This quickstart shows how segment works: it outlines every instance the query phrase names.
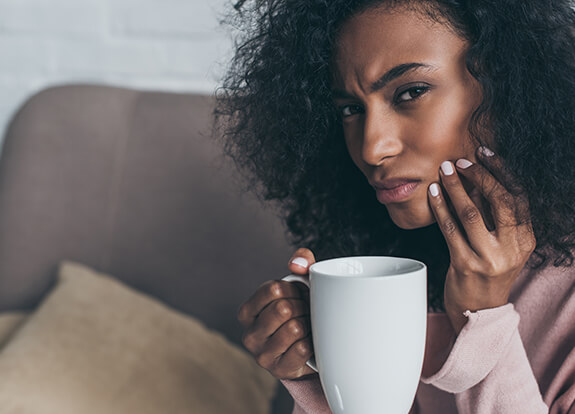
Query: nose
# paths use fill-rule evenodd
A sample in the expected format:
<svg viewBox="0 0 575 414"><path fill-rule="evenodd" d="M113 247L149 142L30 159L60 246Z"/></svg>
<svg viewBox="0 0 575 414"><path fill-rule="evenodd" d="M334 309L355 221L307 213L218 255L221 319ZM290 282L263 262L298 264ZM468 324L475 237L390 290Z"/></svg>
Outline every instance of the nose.
<svg viewBox="0 0 575 414"><path fill-rule="evenodd" d="M378 166L382 164L385 159L398 155L402 150L401 130L399 121L394 114L386 114L382 111L367 112L365 118L363 137L362 150L361 154L364 162L373 166Z"/></svg>

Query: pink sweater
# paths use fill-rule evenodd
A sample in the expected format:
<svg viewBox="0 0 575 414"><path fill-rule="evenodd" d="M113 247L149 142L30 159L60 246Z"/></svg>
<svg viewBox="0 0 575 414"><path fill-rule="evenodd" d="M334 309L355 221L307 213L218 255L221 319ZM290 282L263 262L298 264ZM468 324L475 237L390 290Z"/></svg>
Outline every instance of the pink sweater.
<svg viewBox="0 0 575 414"><path fill-rule="evenodd" d="M428 333L423 373L411 414L538 414L542 413L563 414L575 414L575 268L556 268L549 266L538 270L524 269L515 283L510 298L510 303L502 307L466 313L468 321L456 339L446 315L437 313L428 315ZM295 400L294 414L310 414L331 413L324 396L317 375L283 383Z"/></svg>

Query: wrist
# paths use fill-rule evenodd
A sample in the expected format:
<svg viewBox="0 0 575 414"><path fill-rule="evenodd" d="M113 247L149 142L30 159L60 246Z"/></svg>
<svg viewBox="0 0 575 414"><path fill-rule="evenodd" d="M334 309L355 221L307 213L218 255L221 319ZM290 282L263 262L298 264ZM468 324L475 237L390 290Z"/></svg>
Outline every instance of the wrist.
<svg viewBox="0 0 575 414"><path fill-rule="evenodd" d="M480 307L476 309L475 307L464 307L446 303L445 304L446 313L455 332L457 336L468 321L467 312L475 312L488 309L494 309L506 305L510 302L506 301L503 303L493 303L488 306Z"/></svg>
<svg viewBox="0 0 575 414"><path fill-rule="evenodd" d="M458 335L466 324L468 319L465 315L466 310L451 308L446 305L446 313L451 324L454 330L456 335Z"/></svg>

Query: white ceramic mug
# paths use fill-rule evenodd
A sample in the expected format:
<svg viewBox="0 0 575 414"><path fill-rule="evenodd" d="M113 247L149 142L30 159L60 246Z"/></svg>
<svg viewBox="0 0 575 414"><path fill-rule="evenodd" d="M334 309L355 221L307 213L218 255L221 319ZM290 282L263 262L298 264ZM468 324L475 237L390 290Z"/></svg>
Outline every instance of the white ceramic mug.
<svg viewBox="0 0 575 414"><path fill-rule="evenodd" d="M426 267L423 263L410 259L390 257L345 257L314 263L309 270L309 278L295 275L286 276L283 280L302 282L310 287L311 320L315 359L321 383L331 409L336 414L407 414L411 408L421 375L425 346L427 314L427 276Z"/></svg>

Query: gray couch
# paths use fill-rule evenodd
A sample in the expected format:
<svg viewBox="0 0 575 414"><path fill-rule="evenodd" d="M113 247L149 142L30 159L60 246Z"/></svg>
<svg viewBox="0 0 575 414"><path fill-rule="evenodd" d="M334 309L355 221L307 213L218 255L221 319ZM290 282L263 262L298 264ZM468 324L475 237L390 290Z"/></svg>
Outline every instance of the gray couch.
<svg viewBox="0 0 575 414"><path fill-rule="evenodd" d="M237 308L264 280L284 275L292 248L287 244L282 224L273 210L264 208L251 194L242 194L243 185L230 161L222 156L218 145L211 137L211 115L213 100L206 96L148 92L93 85L70 85L47 89L30 98L14 117L6 134L0 162L0 311L33 308L53 284L57 263L63 259L74 260L115 276L134 288L152 295L174 308L201 319L208 327L223 333L232 342L240 344L241 329L236 320ZM272 412L288 413L293 403L281 390Z"/></svg>

